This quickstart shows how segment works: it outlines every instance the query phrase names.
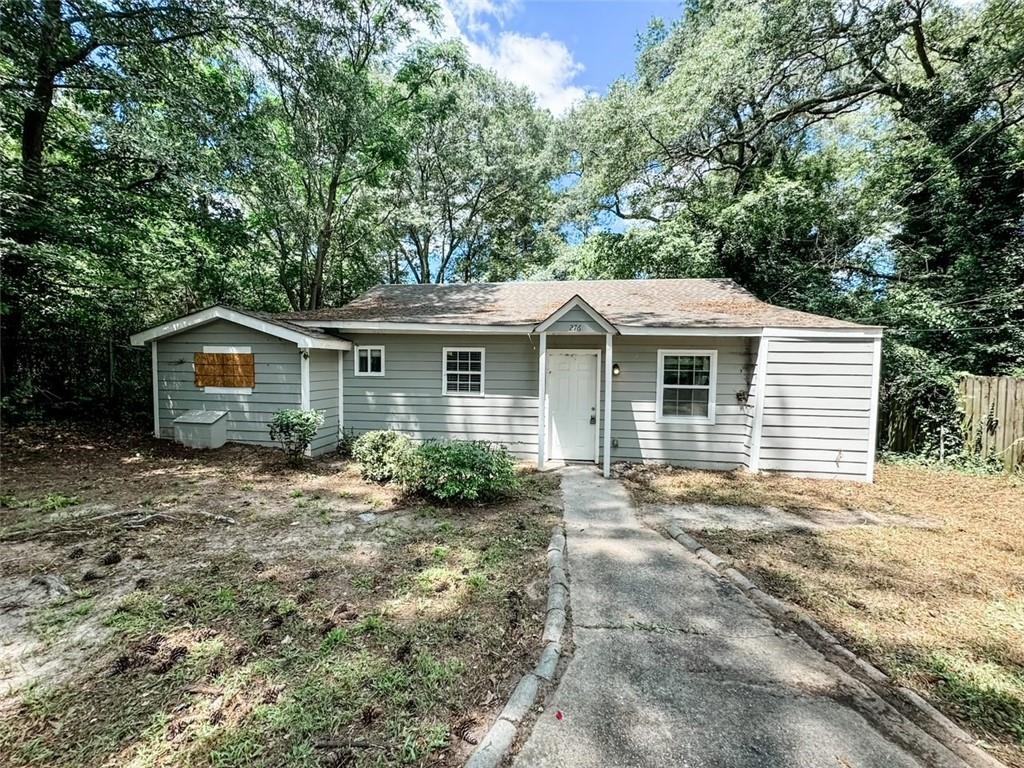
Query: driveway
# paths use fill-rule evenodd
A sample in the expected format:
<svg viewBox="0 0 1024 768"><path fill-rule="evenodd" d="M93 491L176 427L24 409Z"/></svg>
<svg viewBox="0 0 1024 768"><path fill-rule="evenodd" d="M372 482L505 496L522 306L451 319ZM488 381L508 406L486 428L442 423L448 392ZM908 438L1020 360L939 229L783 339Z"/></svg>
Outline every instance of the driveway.
<svg viewBox="0 0 1024 768"><path fill-rule="evenodd" d="M802 766L808 768L963 768L964 763L793 634L781 630L742 593L682 547L641 524L624 487L587 467L568 467L562 471L575 651L558 685L513 764L522 768L544 767L711 766L726 768Z"/></svg>

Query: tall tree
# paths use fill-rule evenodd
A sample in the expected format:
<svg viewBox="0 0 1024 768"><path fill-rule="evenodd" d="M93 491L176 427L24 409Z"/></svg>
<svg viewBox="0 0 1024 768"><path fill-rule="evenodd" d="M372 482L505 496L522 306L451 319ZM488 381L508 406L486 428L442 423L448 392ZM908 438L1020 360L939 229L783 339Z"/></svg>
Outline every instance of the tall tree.
<svg viewBox="0 0 1024 768"><path fill-rule="evenodd" d="M222 86L200 63L224 41L230 18L217 0L126 1L14 0L0 10L0 48L7 65L0 72L0 110L7 130L3 155L5 188L1 229L3 278L2 315L4 380L16 372L24 338L27 307L41 288L52 288L56 269L70 274L80 270L66 260L67 249L103 250L96 242L106 239L121 225L133 225L127 214L155 202L191 162L186 135L216 131L216 122L197 124L211 112L196 103ZM231 122L222 111L216 121Z"/></svg>
<svg viewBox="0 0 1024 768"><path fill-rule="evenodd" d="M523 275L546 252L544 223L551 195L549 184L555 172L546 145L551 116L536 107L530 93L478 67L446 67L418 93L409 115L409 149L404 163L391 175L389 197L395 212L390 221L394 245L413 280L420 283L512 278ZM420 54L430 59L438 54L428 51Z"/></svg>
<svg viewBox="0 0 1024 768"><path fill-rule="evenodd" d="M273 22L254 30L249 42L265 87L259 131L254 135L248 172L239 176L237 186L276 264L280 281L293 309L314 309L324 305L329 287L336 287L331 302L343 302L364 286L344 276L348 265L360 270L367 256L366 244L383 224L375 207L372 191L403 156L399 127L407 94L393 82L388 66L396 45L410 37L416 20L433 20L436 10L430 0L304 0L300 2L270 2L262 10Z"/></svg>

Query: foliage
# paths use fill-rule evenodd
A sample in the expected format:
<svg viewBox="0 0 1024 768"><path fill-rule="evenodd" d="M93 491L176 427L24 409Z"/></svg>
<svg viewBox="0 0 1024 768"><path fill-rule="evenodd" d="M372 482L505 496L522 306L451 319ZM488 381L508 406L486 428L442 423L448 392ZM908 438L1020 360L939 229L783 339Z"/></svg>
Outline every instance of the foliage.
<svg viewBox="0 0 1024 768"><path fill-rule="evenodd" d="M416 91L409 113L408 150L406 160L392 175L385 195L396 212L390 222L390 233L395 245L396 271L407 269L413 280L420 283L513 278L522 274L527 265L543 258L547 250L543 228L551 193L547 185L554 165L545 148L551 117L536 108L530 91L502 80L482 68L464 64L462 51L443 48L418 53L439 74Z"/></svg>
<svg viewBox="0 0 1024 768"><path fill-rule="evenodd" d="M314 409L285 409L276 413L272 419L269 428L270 436L272 440L280 442L288 458L289 462L295 465L301 464L306 451L310 446L318 431L324 422L324 414Z"/></svg>
<svg viewBox="0 0 1024 768"><path fill-rule="evenodd" d="M451 502L470 502L491 500L509 495L517 489L519 484L514 461L504 448L492 446L486 442L451 440L424 443L417 448L403 477L408 487L440 501Z"/></svg>
<svg viewBox="0 0 1024 768"><path fill-rule="evenodd" d="M405 473L414 449L411 441L401 433L389 430L366 432L354 440L352 451L352 455L360 465L361 474L364 479L382 483L402 479Z"/></svg>
<svg viewBox="0 0 1024 768"><path fill-rule="evenodd" d="M935 451L940 423L951 436L959 425L946 383L954 370L993 375L1018 368L1024 358L1024 101L1019 69L1024 50L1024 5L993 0L968 7L948 2L849 4L826 0L688 2L676 24L654 23L642 42L634 76L616 83L605 98L591 100L560 126L558 140L571 156L575 182L558 205L581 237L558 254L543 274L572 277L728 276L769 302L887 327L885 393L913 402L923 423L915 428L914 450Z"/></svg>

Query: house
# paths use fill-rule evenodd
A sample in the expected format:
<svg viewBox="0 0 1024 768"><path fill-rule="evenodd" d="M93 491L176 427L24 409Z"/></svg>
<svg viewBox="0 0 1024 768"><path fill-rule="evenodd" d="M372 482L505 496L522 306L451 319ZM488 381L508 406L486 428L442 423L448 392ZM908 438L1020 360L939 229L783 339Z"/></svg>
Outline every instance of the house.
<svg viewBox="0 0 1024 768"><path fill-rule="evenodd" d="M132 336L132 344L152 346L154 434L172 438L174 418L191 409L227 411L227 440L269 444L267 423L282 408L317 408L327 417L311 449L314 455L334 449L343 430L397 429L418 440L453 438L493 441L543 466L550 461L593 461L607 470L614 461L660 462L707 469L742 468L872 481L882 330L764 303L728 279L567 281L378 286L344 307L266 315L216 305Z"/></svg>

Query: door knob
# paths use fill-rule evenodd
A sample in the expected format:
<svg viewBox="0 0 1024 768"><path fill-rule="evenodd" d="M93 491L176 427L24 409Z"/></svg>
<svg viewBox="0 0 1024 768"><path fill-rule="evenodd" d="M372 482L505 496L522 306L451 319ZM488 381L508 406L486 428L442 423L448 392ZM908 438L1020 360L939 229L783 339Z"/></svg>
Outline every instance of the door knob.
<svg viewBox="0 0 1024 768"><path fill-rule="evenodd" d="M590 424L596 424L596 415L592 413L590 417Z"/></svg>

